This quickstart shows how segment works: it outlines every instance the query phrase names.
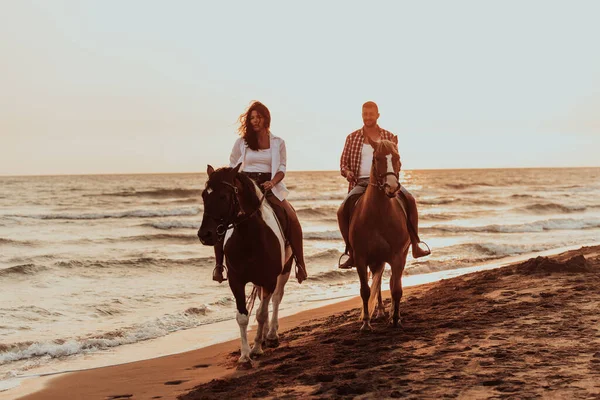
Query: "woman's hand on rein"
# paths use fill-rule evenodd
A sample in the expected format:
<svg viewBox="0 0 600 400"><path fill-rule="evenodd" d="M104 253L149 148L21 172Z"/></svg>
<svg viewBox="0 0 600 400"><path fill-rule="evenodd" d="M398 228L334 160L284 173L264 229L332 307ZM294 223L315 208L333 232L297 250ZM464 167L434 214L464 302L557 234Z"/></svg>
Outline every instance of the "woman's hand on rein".
<svg viewBox="0 0 600 400"><path fill-rule="evenodd" d="M272 181L268 181L266 182L262 185L265 190L270 190L275 186Z"/></svg>

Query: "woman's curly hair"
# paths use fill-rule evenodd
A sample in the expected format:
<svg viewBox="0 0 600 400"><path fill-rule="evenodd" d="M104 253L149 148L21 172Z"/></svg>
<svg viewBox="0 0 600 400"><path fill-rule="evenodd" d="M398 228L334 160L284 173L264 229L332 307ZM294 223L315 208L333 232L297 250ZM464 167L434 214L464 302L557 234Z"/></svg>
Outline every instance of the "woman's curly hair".
<svg viewBox="0 0 600 400"><path fill-rule="evenodd" d="M260 115L264 122L264 126L268 132L270 128L271 117L269 110L265 105L258 101L253 101L245 113L239 116L239 121L240 125L238 129L238 132L245 141L249 148L256 151L259 150L258 143L258 136L251 125L250 118L252 111L256 111Z"/></svg>

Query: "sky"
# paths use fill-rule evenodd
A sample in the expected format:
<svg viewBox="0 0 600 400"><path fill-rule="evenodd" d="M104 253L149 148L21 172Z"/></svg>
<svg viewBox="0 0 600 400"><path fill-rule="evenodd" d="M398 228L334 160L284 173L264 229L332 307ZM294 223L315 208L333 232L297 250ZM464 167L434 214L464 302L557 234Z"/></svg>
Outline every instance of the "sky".
<svg viewBox="0 0 600 400"><path fill-rule="evenodd" d="M268 105L272 115L271 131L286 140L289 170L337 170L345 136L362 126L361 105L368 99L379 103L380 126L398 135L400 156L406 169L600 166L600 23L600 1L362 1L340 0L273 1L29 0L0 0L0 175L192 172L206 171L206 165L226 166L236 134L237 118L254 99Z"/></svg>

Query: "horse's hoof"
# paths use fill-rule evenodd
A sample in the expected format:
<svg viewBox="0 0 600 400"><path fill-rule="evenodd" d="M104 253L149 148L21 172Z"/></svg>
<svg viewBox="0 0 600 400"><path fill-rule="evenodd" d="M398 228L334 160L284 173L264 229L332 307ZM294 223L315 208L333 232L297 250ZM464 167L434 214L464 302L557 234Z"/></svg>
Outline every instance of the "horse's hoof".
<svg viewBox="0 0 600 400"><path fill-rule="evenodd" d="M238 362L237 369L240 370L248 370L253 368L253 365L251 359L247 358L247 360L245 361L241 361L242 359L241 357L240 360Z"/></svg>
<svg viewBox="0 0 600 400"><path fill-rule="evenodd" d="M373 329L369 322L363 322L363 323L360 329L360 332L372 332L373 330Z"/></svg>
<svg viewBox="0 0 600 400"><path fill-rule="evenodd" d="M266 347L271 348L275 348L279 347L280 343L278 338L271 339L267 338L266 341Z"/></svg>
<svg viewBox="0 0 600 400"><path fill-rule="evenodd" d="M262 349L262 348L256 346L251 350L250 355L251 357L255 356L259 356L264 354L264 352Z"/></svg>
<svg viewBox="0 0 600 400"><path fill-rule="evenodd" d="M387 320L388 316L386 312L385 311L377 314L373 319L374 320Z"/></svg>
<svg viewBox="0 0 600 400"><path fill-rule="evenodd" d="M403 328L402 322L398 319L391 319L390 322L393 328Z"/></svg>

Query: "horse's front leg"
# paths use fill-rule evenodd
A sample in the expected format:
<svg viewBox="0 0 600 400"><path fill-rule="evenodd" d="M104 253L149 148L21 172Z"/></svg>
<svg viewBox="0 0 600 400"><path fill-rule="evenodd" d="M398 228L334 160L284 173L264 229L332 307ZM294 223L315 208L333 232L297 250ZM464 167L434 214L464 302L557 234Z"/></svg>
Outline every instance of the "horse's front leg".
<svg viewBox="0 0 600 400"><path fill-rule="evenodd" d="M261 302L257 310L256 317L258 323L257 330L255 338L254 345L250 353L251 356L262 355L263 353L262 345L268 326L268 312L269 304L272 294L267 292L264 288L258 288Z"/></svg>
<svg viewBox="0 0 600 400"><path fill-rule="evenodd" d="M249 314L246 306L245 289L244 291L245 286L243 283L237 282L233 279L229 278L229 284L236 301L237 312L236 319L240 329L241 343L241 355L238 361L240 363L245 363L250 362L250 347L248 343L247 333L247 329L249 321Z"/></svg>
<svg viewBox="0 0 600 400"><path fill-rule="evenodd" d="M363 303L363 308L361 314L361 319L363 323L359 331L371 331L370 318L368 307L369 300L370 294L370 288L368 282L368 273L366 261L367 260L355 258L355 263L359 277L360 283L360 292Z"/></svg>
<svg viewBox="0 0 600 400"><path fill-rule="evenodd" d="M277 281L277 285L274 293L272 297L273 306L273 310L272 317L270 323L269 331L266 337L266 343L268 347L279 347L278 327L279 329L278 320L278 314L279 308L282 298L284 294L284 288L289 278L290 274L289 272L279 276ZM287 262L292 263L294 259L291 259Z"/></svg>

